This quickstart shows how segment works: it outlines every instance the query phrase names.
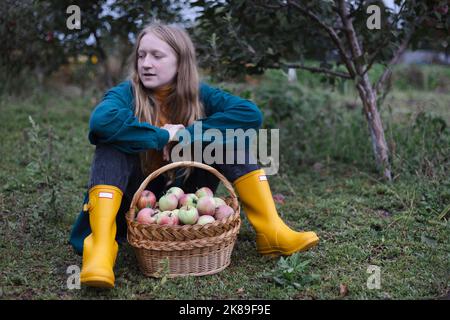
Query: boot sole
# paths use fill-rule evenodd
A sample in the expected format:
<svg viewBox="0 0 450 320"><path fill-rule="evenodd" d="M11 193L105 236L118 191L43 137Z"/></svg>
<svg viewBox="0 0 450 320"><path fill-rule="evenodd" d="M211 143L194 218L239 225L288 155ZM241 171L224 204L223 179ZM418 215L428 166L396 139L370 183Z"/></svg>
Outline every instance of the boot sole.
<svg viewBox="0 0 450 320"><path fill-rule="evenodd" d="M81 284L92 287L103 288L113 288L114 286L114 281L111 281L111 279L104 277L96 276L92 276L94 277L82 278L80 280Z"/></svg>
<svg viewBox="0 0 450 320"><path fill-rule="evenodd" d="M288 256L293 254L296 252L302 252L307 250L315 246L319 243L320 239L316 237L309 240L306 244L299 248L296 248L286 252L285 251L277 250L272 250L258 251L260 254L271 257Z"/></svg>

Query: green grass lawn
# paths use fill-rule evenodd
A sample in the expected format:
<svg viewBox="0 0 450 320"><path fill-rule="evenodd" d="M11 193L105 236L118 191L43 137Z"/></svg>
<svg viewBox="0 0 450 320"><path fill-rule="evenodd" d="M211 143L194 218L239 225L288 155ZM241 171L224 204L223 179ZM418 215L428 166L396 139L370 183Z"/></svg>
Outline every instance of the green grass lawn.
<svg viewBox="0 0 450 320"><path fill-rule="evenodd" d="M391 184L380 180L368 163L367 168L331 159L318 159L314 165L303 163L293 171L283 171L270 178L273 193L285 195L285 204L277 203L278 212L288 224L297 230L315 230L322 240L315 249L287 259L272 259L258 255L255 248L254 233L243 213L243 224L228 268L216 275L168 279L147 278L140 273L133 251L127 244L121 247L115 270L116 288L108 291L85 288L70 291L67 287L67 268L72 265L81 266L81 258L74 253L68 242L71 225L81 208L94 148L87 140L89 114L96 102L90 94L85 97L67 97L41 92L26 98L3 97L0 104L0 133L2 138L0 153L0 298L5 299L286 299L411 299L436 298L448 295L450 274L449 220L450 214L450 178L443 176L401 175ZM426 97L423 93L395 91L389 99L399 113ZM370 266L380 267L380 288L369 289L367 284L372 274L367 271ZM444 118L448 116L449 93L442 94L442 99L436 99L436 108ZM345 103L345 97L336 96L336 102Z"/></svg>

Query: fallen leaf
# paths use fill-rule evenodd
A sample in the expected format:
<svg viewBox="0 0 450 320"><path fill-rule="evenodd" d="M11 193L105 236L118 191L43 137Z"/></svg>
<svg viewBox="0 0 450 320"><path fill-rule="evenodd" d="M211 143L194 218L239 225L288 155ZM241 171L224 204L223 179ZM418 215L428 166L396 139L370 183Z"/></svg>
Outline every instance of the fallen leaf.
<svg viewBox="0 0 450 320"><path fill-rule="evenodd" d="M273 198L275 202L280 204L284 204L285 200L285 197L281 194L275 194L273 197Z"/></svg>
<svg viewBox="0 0 450 320"><path fill-rule="evenodd" d="M242 287L237 289L237 293L240 294L244 293L244 288Z"/></svg>
<svg viewBox="0 0 450 320"><path fill-rule="evenodd" d="M340 284L340 297L344 297L348 295L348 289L347 285L343 284Z"/></svg>

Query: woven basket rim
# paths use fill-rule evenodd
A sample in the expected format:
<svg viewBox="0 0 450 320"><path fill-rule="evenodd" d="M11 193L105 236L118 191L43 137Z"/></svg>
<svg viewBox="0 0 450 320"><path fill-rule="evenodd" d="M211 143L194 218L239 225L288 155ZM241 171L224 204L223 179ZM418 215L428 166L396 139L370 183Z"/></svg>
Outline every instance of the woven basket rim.
<svg viewBox="0 0 450 320"><path fill-rule="evenodd" d="M145 189L149 183L163 173L170 170L180 167L194 167L198 168L203 169L213 174L222 182L229 193L231 200L231 206L235 212L239 209L239 205L237 197L233 187L226 177L224 176L214 168L208 165L199 162L193 161L181 161L168 164L156 170L147 176L135 193L133 197L128 211L126 216L129 216L131 221L133 221L135 217L137 208L137 203L141 194Z"/></svg>
<svg viewBox="0 0 450 320"><path fill-rule="evenodd" d="M137 234L144 230L148 233L161 231L163 234L157 236L160 238L164 236L164 233L177 232L181 231L186 232L194 232L210 234L215 229L219 236L223 231L224 227L231 224L240 219L240 208L234 188L226 178L214 168L203 163L192 161L182 161L169 164L162 167L152 173L143 181L138 189L135 193L129 210L126 214L126 220L129 234L131 230L137 230ZM166 171L176 168L182 166L189 166L203 169L217 176L230 194L224 199L226 203L232 207L235 213L225 219L217 220L211 223L203 225L193 224L195 225L179 225L173 226L153 224L148 224L148 225L136 222L134 218L137 210L136 204L142 191L143 191L150 181L154 179ZM131 238L133 235L129 235Z"/></svg>

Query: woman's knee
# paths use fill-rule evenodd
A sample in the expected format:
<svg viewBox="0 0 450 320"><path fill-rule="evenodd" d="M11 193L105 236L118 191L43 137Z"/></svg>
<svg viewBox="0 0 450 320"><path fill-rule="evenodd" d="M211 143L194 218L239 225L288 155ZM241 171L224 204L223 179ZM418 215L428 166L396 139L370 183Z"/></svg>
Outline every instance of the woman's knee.
<svg viewBox="0 0 450 320"><path fill-rule="evenodd" d="M260 168L258 164L253 164L247 163L245 164L221 164L217 166L218 170L232 183L240 177L246 174L259 169Z"/></svg>
<svg viewBox="0 0 450 320"><path fill-rule="evenodd" d="M248 173L260 168L257 162L257 160L253 155L249 149L243 149L239 150L234 148L232 156L225 154L223 164L214 164L214 167L218 170L231 182L233 182L240 177Z"/></svg>
<svg viewBox="0 0 450 320"><path fill-rule="evenodd" d="M139 156L135 155L127 154L117 149L110 145L104 144L96 145L96 147L91 167L89 186L90 187L101 184L113 185L124 191L126 190L130 176L134 175L136 170L140 168L139 163Z"/></svg>

